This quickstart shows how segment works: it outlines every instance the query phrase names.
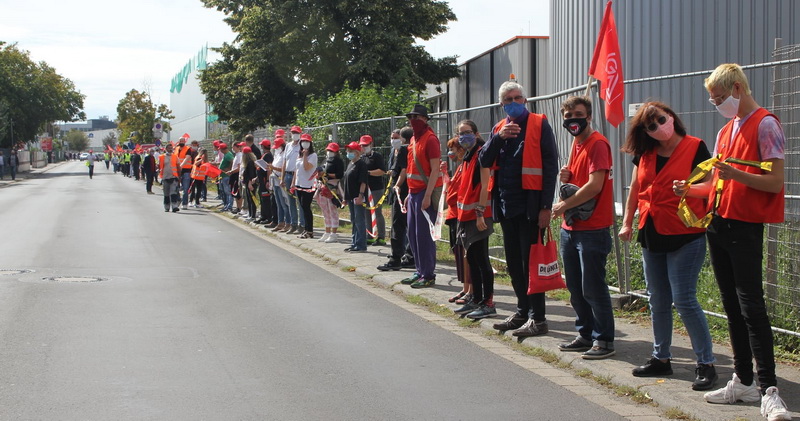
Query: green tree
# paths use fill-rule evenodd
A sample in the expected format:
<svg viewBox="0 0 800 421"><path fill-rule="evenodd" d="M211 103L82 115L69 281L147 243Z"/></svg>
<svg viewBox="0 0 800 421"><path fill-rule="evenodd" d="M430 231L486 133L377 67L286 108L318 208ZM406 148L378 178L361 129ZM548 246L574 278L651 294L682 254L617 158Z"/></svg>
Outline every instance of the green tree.
<svg viewBox="0 0 800 421"><path fill-rule="evenodd" d="M119 140L114 132L112 131L107 134L102 140L103 147L107 150L109 146L110 148L115 149L119 144Z"/></svg>
<svg viewBox="0 0 800 421"><path fill-rule="evenodd" d="M118 103L117 110L118 129L120 132L120 139L126 140L129 139L136 144L154 143L152 129L156 122L162 122L164 132L168 132L171 128L167 120L174 118L167 106L161 103L157 106L153 104L148 93L134 89L126 93L125 97Z"/></svg>
<svg viewBox="0 0 800 421"><path fill-rule="evenodd" d="M31 60L29 52L18 49L15 43L8 45L0 40L0 145L9 147L13 136L14 142L30 142L53 121L71 121L84 120L86 116L82 110L84 95L77 91L72 81L61 76L45 62L35 63Z"/></svg>
<svg viewBox="0 0 800 421"><path fill-rule="evenodd" d="M66 142L68 150L73 151L85 151L89 145L89 141L87 135L83 132L76 129L72 129L64 136L63 142Z"/></svg>
<svg viewBox="0 0 800 421"><path fill-rule="evenodd" d="M367 82L382 86L407 86L417 90L423 89L426 83L440 83L458 75L454 56L436 60L420 46L414 44L416 38L428 39L445 31L447 23L456 18L446 2L431 0L409 0L402 2L387 0L351 0L304 2L288 0L202 0L206 7L214 8L228 15L225 20L238 35L235 44L224 44L219 50L222 60L209 66L200 76L200 86L218 115L229 123L234 133L251 130L266 123L285 125L293 120L297 111L303 111L308 95L320 97L338 92L347 84L356 90Z"/></svg>

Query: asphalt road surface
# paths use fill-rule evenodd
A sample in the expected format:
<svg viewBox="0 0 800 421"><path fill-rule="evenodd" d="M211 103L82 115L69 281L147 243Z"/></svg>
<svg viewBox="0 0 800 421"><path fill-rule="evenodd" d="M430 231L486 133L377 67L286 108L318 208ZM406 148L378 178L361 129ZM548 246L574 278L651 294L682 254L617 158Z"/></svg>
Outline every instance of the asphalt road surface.
<svg viewBox="0 0 800 421"><path fill-rule="evenodd" d="M144 184L116 175L99 164L91 181L83 164L71 161L40 176L0 189L0 393L0 419L19 420L203 420L428 420L451 419L488 420L609 420L621 417L401 308L300 257L203 210L163 213L161 194L145 195ZM99 282L77 282L85 278L100 278Z"/></svg>

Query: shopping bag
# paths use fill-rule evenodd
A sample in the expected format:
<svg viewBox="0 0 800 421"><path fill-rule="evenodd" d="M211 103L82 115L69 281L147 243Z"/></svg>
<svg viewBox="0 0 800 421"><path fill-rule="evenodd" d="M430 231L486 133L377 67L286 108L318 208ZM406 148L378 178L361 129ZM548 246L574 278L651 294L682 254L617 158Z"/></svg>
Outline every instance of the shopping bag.
<svg viewBox="0 0 800 421"><path fill-rule="evenodd" d="M546 236L537 235L537 243L531 246L529 257L529 284L527 294L532 294L544 292L552 290L566 288L559 266L556 244L553 240L549 226L546 230Z"/></svg>

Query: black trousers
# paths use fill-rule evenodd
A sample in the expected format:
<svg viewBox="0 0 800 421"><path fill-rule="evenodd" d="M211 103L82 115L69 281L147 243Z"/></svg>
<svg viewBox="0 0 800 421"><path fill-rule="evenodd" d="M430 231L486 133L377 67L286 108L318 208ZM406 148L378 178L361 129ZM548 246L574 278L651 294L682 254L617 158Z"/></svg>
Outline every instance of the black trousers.
<svg viewBox="0 0 800 421"><path fill-rule="evenodd" d="M489 239L488 237L473 243L472 243L466 253L466 258L469 263L470 275L473 287L473 294L475 302L482 304L486 304L492 299L494 290L494 277L489 258Z"/></svg>
<svg viewBox="0 0 800 421"><path fill-rule="evenodd" d="M527 293L529 281L529 257L531 245L539 232L538 225L528 219L524 213L509 219L505 219L500 222L503 233L504 248L507 262L507 268L517 300L517 313L524 316L526 315L537 322L545 321L545 293L540 293L529 295Z"/></svg>
<svg viewBox="0 0 800 421"><path fill-rule="evenodd" d="M138 165L134 165L132 169L133 169L134 178L138 181L140 178L140 168Z"/></svg>
<svg viewBox="0 0 800 421"><path fill-rule="evenodd" d="M407 237L407 215L401 212L400 201L394 192L391 192L391 234L390 241L391 249L390 264L400 264L403 257L406 256L410 259L414 258ZM407 195L407 188L404 195L401 189L401 198L405 199Z"/></svg>
<svg viewBox="0 0 800 421"><path fill-rule="evenodd" d="M758 378L762 393L769 387L777 384L774 358L773 335L765 303L762 283L763 235L764 226L760 223L749 223L715 216L708 228L707 235L710 259L720 291L722 303L728 318L729 334L733 351L734 369L743 384L748 385L753 381L753 358L756 362Z"/></svg>
<svg viewBox="0 0 800 421"><path fill-rule="evenodd" d="M262 221L271 222L272 220L272 197L267 190L262 190L260 194L261 218Z"/></svg>
<svg viewBox="0 0 800 421"><path fill-rule="evenodd" d="M145 171L144 173L146 181L146 190L147 192L151 192L154 181L155 174L152 172Z"/></svg>
<svg viewBox="0 0 800 421"><path fill-rule="evenodd" d="M304 229L309 232L313 232L313 216L311 206L313 199L314 193L298 190L295 191L299 200L300 209L303 213L304 217L304 222L305 224Z"/></svg>

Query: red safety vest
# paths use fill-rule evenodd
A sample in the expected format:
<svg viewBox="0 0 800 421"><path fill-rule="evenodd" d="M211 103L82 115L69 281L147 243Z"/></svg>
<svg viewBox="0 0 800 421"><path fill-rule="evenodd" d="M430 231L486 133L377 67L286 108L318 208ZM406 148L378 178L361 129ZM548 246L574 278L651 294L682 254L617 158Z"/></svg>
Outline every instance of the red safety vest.
<svg viewBox="0 0 800 421"><path fill-rule="evenodd" d="M175 177L179 177L178 170L178 157L174 154L170 154L170 158L172 173ZM165 162L164 158L167 155L163 154L159 156L159 170L163 178Z"/></svg>
<svg viewBox="0 0 800 421"><path fill-rule="evenodd" d="M207 167L204 162L203 162L199 158L195 160L195 164L193 165L191 174L191 178L197 180L205 180L206 175L207 171Z"/></svg>
<svg viewBox="0 0 800 421"><path fill-rule="evenodd" d="M639 185L638 203L639 215L639 229L643 228L648 217L652 218L656 231L663 235L673 235L701 233L706 229L698 228L687 228L677 215L677 209L681 198L674 194L672 187L673 180L687 180L693 169L693 161L702 140L698 138L686 135L680 142L675 149L664 167L656 174L656 165L657 155L655 150L649 151L642 155L637 170L637 178ZM687 197L686 201L688 205L696 215L704 215L705 199Z"/></svg>
<svg viewBox="0 0 800 421"><path fill-rule="evenodd" d="M447 208L446 220L458 218L458 199L459 187L463 179L463 174L462 167L460 164L455 170L448 184L445 200L446 200Z"/></svg>
<svg viewBox="0 0 800 421"><path fill-rule="evenodd" d="M772 193L754 189L736 181L725 180L721 194L720 202L716 212L720 217L754 223L779 223L784 221L784 188L778 193ZM763 108L759 108L743 124L735 138L731 139L734 120L729 121L720 132L717 148L717 152L720 156L720 161L731 157L746 160L761 161L758 143L758 128L761 121L768 116L777 117ZM763 174L762 169L731 163L732 167L753 174ZM718 179L716 170L712 180L712 187L709 197L709 208L713 209L716 191L714 187Z"/></svg>
<svg viewBox="0 0 800 421"><path fill-rule="evenodd" d="M543 114L539 114L529 113L524 141L523 151L522 172L522 188L526 190L542 190L542 173L541 134L542 121L547 117ZM497 123L492 130L492 134L497 134L510 120L506 118Z"/></svg>
<svg viewBox="0 0 800 421"><path fill-rule="evenodd" d="M587 220L574 220L572 226L568 226L563 221L562 226L566 230L583 231L607 228L612 225L614 216L613 201L613 179L612 170L609 169L601 191L595 198L597 199L596 205L591 217ZM595 147L606 147L611 161L610 145L607 139L596 131L584 141L579 154L577 151L578 141L573 141L570 157L571 161L568 166L572 176L569 182L581 188L589 181L589 152Z"/></svg>
<svg viewBox="0 0 800 421"><path fill-rule="evenodd" d="M431 173L430 160L425 151L427 142L438 142L438 140L430 126L418 141L416 137L412 137L408 150L407 161L407 182L410 192L417 193L424 191L427 187L427 179ZM440 174L436 182L435 187L439 187L443 185L443 180ZM415 155L422 168L418 169L415 161Z"/></svg>
<svg viewBox="0 0 800 421"><path fill-rule="evenodd" d="M478 161L478 157L481 146L472 155L469 160L465 160L459 167L464 169L461 172L461 182L458 187L458 200L457 204L459 221L466 221L475 220L477 216L475 211L480 202L480 196L481 184L479 183L473 187L473 181L475 177L475 171L479 172L481 168ZM491 206L487 205L483 213L485 217L491 217Z"/></svg>

